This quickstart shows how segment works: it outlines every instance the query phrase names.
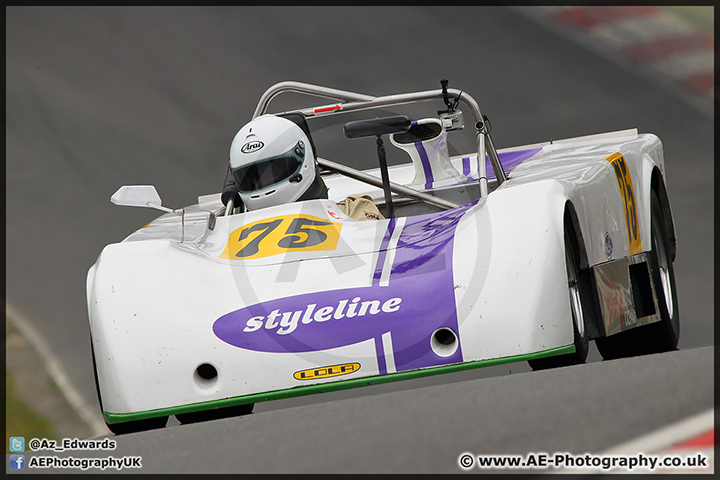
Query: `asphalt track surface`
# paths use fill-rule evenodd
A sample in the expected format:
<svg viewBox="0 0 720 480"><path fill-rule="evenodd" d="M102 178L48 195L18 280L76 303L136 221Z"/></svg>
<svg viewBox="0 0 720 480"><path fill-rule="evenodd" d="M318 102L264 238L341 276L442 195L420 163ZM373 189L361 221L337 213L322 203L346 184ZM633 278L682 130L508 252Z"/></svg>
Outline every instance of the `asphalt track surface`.
<svg viewBox="0 0 720 480"><path fill-rule="evenodd" d="M596 452L713 406L713 117L689 104L679 92L603 57L514 11L503 7L174 8L160 7L6 8L7 49L6 245L7 302L29 319L51 347L87 404L99 415L91 366L85 297L85 275L104 246L119 240L157 216L151 210L118 208L108 198L122 184L154 184L169 207L195 203L198 195L220 191L232 136L251 117L260 96L273 83L292 79L372 95L438 89L440 77L449 77L451 87L469 91L492 121L495 146L503 147L630 128L657 134L664 141L668 187L679 241L675 267L682 324L680 351L603 363L593 346L589 365L533 373L522 363L398 383L258 404L251 416L183 426L171 422L166 429L121 437L115 455L143 455L143 473L262 472L460 472L456 460L461 453Z"/></svg>

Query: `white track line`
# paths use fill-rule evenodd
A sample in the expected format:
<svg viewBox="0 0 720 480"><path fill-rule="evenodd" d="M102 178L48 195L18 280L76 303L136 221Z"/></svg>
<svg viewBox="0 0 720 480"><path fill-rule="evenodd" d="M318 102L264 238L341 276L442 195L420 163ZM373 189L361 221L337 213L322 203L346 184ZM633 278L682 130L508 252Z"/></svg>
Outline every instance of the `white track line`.
<svg viewBox="0 0 720 480"><path fill-rule="evenodd" d="M714 66L714 51L711 49L703 49L695 52L685 53L671 56L652 65L653 69L669 77L681 79L708 72L713 70L707 66Z"/></svg>
<svg viewBox="0 0 720 480"><path fill-rule="evenodd" d="M708 431L714 428L714 407L703 412L615 446L596 455L596 457L628 457L640 454L661 456L679 454L682 452L671 450L672 446ZM591 474L604 473L628 473L628 471L620 468L615 470L605 471L600 468L591 468L569 467L549 472L562 474L573 473ZM675 469L663 468L662 473L710 473L702 470ZM714 464L713 453L712 447L709 452L710 464ZM630 473L648 473L644 469L638 468ZM657 473L661 472L658 468Z"/></svg>
<svg viewBox="0 0 720 480"><path fill-rule="evenodd" d="M699 33L705 31L697 23L657 6L657 12L601 21L595 25L585 26L558 20L558 15L582 8L578 6L556 7L541 7L510 7L569 40L577 43L595 52L646 80L652 79L670 90L707 115L713 115L714 103L714 89L687 83L695 75L711 75L714 71L714 48L700 47L691 53L669 51L664 59L653 58L648 61L627 59L617 53L632 48L650 44L661 39L671 41L673 37L681 37L693 33ZM593 12L588 10L591 17Z"/></svg>
<svg viewBox="0 0 720 480"><path fill-rule="evenodd" d="M686 23L671 14L662 12L657 15L632 17L602 24L589 30L591 36L615 49L620 49L635 45L648 43L654 41L695 32L695 30Z"/></svg>
<svg viewBox="0 0 720 480"><path fill-rule="evenodd" d="M49 374L58 387L66 400L90 429L94 437L108 434L108 430L105 424L95 416L91 414L92 408L84 401L82 396L73 386L60 361L54 354L48 344L31 323L24 318L15 308L6 303L6 319L15 326L34 348L43 361Z"/></svg>
<svg viewBox="0 0 720 480"><path fill-rule="evenodd" d="M664 449L714 428L714 407L704 412L669 425L660 429L635 439L618 445L602 453L604 455L648 453Z"/></svg>

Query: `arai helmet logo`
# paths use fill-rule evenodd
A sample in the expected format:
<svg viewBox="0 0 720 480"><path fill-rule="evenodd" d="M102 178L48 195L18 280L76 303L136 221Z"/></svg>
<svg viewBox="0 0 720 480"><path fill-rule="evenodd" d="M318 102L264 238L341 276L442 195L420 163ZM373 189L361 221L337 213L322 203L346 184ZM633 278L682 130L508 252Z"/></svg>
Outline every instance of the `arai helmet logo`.
<svg viewBox="0 0 720 480"><path fill-rule="evenodd" d="M253 140L246 143L241 147L241 153L248 154L253 153L263 148L265 144L261 141L257 140Z"/></svg>

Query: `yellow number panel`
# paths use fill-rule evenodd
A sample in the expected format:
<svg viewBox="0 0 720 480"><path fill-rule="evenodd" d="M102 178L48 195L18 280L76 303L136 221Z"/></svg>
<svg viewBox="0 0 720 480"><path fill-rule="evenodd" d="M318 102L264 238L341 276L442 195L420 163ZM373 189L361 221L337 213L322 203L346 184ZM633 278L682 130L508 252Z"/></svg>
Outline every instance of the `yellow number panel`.
<svg viewBox="0 0 720 480"><path fill-rule="evenodd" d="M231 233L226 246L219 258L234 260L246 260L266 257L283 253L298 251L313 251L336 250L342 224L310 215L286 215L266 219L242 226Z"/></svg>

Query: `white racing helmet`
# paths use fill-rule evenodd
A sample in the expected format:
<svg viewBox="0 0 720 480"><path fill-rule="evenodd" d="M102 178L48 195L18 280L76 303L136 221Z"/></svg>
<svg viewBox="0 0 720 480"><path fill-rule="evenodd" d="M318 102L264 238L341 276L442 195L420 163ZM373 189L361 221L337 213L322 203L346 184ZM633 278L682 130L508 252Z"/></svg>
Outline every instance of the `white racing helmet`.
<svg viewBox="0 0 720 480"><path fill-rule="evenodd" d="M297 201L313 184L316 177L315 155L308 137L298 125L291 120L273 115L264 115L256 118L241 128L234 138L230 150L230 170L239 190L239 195L248 210L256 210L261 208Z"/></svg>

